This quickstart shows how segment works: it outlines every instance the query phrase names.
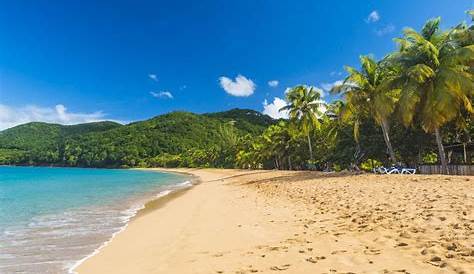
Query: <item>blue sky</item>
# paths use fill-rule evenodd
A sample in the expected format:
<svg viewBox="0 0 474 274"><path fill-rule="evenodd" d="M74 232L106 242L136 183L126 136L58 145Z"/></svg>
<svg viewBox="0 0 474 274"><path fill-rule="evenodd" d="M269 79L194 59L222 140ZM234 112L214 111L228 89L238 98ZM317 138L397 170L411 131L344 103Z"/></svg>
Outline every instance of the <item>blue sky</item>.
<svg viewBox="0 0 474 274"><path fill-rule="evenodd" d="M130 121L145 119L174 110L185 110L199 113L219 111L237 107L263 111L267 99L267 112L271 113L275 97L284 98L285 89L300 83L323 88L344 77L343 65L357 66L359 54L371 54L379 58L396 47L392 40L407 26L418 28L429 18L441 15L444 28L468 19L464 12L473 7L473 0L440 1L427 0L371 1L266 1L253 0L231 1L145 1L19 1L0 1L0 129L31 120L70 123L107 119Z"/></svg>

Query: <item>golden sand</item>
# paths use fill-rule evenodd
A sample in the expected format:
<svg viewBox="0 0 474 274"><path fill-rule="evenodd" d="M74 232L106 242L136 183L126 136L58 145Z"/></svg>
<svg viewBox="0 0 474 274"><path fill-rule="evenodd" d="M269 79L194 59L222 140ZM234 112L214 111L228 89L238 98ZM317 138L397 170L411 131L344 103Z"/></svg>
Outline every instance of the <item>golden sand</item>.
<svg viewBox="0 0 474 274"><path fill-rule="evenodd" d="M105 247L96 255L87 260L76 270L80 273L296 273L474 273L474 178L462 177L412 175L374 175L326 174L313 172L263 171L249 171L204 169L182 170L200 177L202 183L192 188L151 204Z"/></svg>

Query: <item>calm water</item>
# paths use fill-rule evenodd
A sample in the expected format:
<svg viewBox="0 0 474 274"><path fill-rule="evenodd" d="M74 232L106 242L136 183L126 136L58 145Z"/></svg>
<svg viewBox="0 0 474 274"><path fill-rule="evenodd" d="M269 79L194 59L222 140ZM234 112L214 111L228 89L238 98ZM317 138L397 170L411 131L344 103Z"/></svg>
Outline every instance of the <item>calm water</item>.
<svg viewBox="0 0 474 274"><path fill-rule="evenodd" d="M172 174L145 171L66 168L6 167L0 167L0 273L67 273L70 267L98 248L114 234L122 229L127 222L146 201L156 196L187 185L188 177Z"/></svg>

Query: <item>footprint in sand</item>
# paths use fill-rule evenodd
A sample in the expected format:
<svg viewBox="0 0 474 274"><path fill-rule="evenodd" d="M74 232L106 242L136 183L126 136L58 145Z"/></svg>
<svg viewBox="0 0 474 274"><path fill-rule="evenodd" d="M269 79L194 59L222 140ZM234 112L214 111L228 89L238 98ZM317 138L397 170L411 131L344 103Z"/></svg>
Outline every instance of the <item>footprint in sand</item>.
<svg viewBox="0 0 474 274"><path fill-rule="evenodd" d="M317 263L318 261L326 259L326 257L324 256L317 256L313 257L310 257L305 260L312 263Z"/></svg>
<svg viewBox="0 0 474 274"><path fill-rule="evenodd" d="M344 250L337 250L330 253L333 255L342 253L346 253L348 251Z"/></svg>
<svg viewBox="0 0 474 274"><path fill-rule="evenodd" d="M269 269L276 271L281 271L286 270L292 265L288 264L284 264L286 265L278 266L273 266Z"/></svg>
<svg viewBox="0 0 474 274"><path fill-rule="evenodd" d="M366 249L365 251L364 249L364 254L369 255L377 255L381 254L380 250L376 249Z"/></svg>
<svg viewBox="0 0 474 274"><path fill-rule="evenodd" d="M447 263L442 261L442 259L441 258L437 256L432 256L430 260L425 263L427 263L432 265L435 266L442 268L446 267L447 265Z"/></svg>

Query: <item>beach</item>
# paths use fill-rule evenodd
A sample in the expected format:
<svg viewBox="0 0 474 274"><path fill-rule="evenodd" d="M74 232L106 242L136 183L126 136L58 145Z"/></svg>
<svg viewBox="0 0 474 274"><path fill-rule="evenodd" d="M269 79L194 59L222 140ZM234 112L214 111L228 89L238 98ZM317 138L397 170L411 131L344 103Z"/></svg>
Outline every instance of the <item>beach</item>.
<svg viewBox="0 0 474 274"><path fill-rule="evenodd" d="M431 175L384 175L283 171L257 171L206 169L178 169L166 171L184 172L200 177L200 183L191 188L177 192L149 203L129 224L125 230L118 235L95 255L87 259L75 270L79 273L203 273L474 273L474 179L470 177Z"/></svg>

